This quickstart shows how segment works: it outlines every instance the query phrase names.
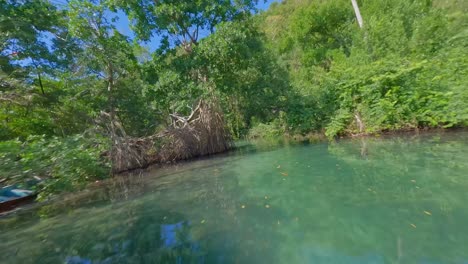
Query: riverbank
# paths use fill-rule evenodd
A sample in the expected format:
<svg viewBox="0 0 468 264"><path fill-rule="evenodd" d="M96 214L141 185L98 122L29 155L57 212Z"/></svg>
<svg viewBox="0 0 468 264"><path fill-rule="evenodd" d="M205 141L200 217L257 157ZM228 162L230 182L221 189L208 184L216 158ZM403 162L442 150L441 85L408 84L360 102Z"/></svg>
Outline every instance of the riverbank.
<svg viewBox="0 0 468 264"><path fill-rule="evenodd" d="M354 7L346 0L328 1L282 1L261 12L255 6L255 1L248 1L238 5L231 1L222 2L223 8L207 8L202 2L190 1L193 6L177 3L169 8L153 8L153 2L147 0L148 7L136 10L129 8L127 1L74 1L59 7L50 2L38 6L16 1L5 2L5 23L19 21L26 27L19 30L6 30L2 39L6 46L0 59L0 173L3 184L20 184L37 176L46 180L35 188L40 192L39 199L85 188L90 183L110 178L123 171L147 167L155 163L165 164L223 152L229 149L232 138L320 142L349 137L366 137L397 133L408 128L420 133L417 128L468 127L468 107L466 37L467 6L461 1L396 0L389 2L373 1L361 6L365 28L356 23ZM132 39L120 33L110 10L119 11L121 15L136 18L130 31ZM140 43L154 34L161 35L155 46L162 49L148 50ZM195 28L216 29L208 34L189 33ZM97 15L103 23L100 27L91 23ZM173 9L180 13L180 17L164 13ZM58 32L69 32L73 37L65 38ZM51 38L45 43L41 38L45 35Z"/></svg>
<svg viewBox="0 0 468 264"><path fill-rule="evenodd" d="M286 263L323 262L324 247L328 262L378 262L384 259L398 259L396 245L401 244L400 263L415 263L431 261L435 263L449 263L468 258L466 250L468 231L465 224L467 211L466 206L468 136L467 132L453 133L442 132L386 137L344 138L332 143L304 144L288 144L267 149L240 149L236 152L147 171L139 176L119 177L81 191L61 196L42 207L0 218L0 237L5 243L0 249L0 255L7 256L10 262L24 264L42 262L61 263L73 257L99 262L111 258L116 261L137 263L149 260L160 263L176 261L175 255L188 260L203 256L208 263L210 259L238 260L244 263ZM200 251L180 251L165 244L163 231L182 222L183 229L175 239L177 245L187 245ZM361 154L362 140L366 142L367 150L366 157ZM250 253L253 244L257 249L255 254ZM303 248L308 249L305 257Z"/></svg>
<svg viewBox="0 0 468 264"><path fill-rule="evenodd" d="M315 133L311 133L306 135L298 135L292 136L288 135L283 137L270 138L263 140L258 139L253 141L238 141L230 151L220 153L213 155L209 155L194 157L187 159L169 162L147 164L147 166L119 173L111 177L107 176L103 176L85 179L80 181L74 188L67 188L68 193L85 189L90 189L99 188L103 185L107 185L110 181L112 186L115 178L121 183L126 181L127 178L136 177L149 171L156 170L161 170L166 171L178 166L200 161L204 161L221 157L227 157L231 155L235 155L240 152L248 152L252 151L252 144L257 146L257 149L262 150L274 149L276 147L284 145L308 143L317 144L329 142L324 134ZM447 134L468 131L464 128L439 129L400 130L396 131L389 131L377 134L356 136L350 135L337 138L337 142L354 138L372 139L385 138L390 138L396 136L416 136L428 134ZM59 189L51 193L49 188L45 190L40 197L40 200L48 200L56 194L64 191Z"/></svg>

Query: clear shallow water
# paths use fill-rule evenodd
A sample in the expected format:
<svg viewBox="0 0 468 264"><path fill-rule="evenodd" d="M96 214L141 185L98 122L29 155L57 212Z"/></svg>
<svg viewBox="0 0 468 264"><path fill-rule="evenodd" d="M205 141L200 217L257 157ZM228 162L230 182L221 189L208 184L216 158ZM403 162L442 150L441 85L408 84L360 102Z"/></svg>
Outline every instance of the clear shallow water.
<svg viewBox="0 0 468 264"><path fill-rule="evenodd" d="M151 171L128 178L121 178L76 194L63 197L48 205L0 218L0 263L432 263L468 263L468 132L344 140L334 143L284 145L275 147L267 145L246 146L231 154Z"/></svg>

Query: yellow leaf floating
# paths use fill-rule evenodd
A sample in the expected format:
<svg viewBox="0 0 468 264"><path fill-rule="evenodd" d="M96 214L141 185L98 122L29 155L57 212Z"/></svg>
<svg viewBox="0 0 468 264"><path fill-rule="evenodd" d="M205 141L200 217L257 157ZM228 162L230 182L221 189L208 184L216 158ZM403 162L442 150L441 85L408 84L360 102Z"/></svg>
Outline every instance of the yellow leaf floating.
<svg viewBox="0 0 468 264"><path fill-rule="evenodd" d="M268 199L268 196L265 196L265 199Z"/></svg>
<svg viewBox="0 0 468 264"><path fill-rule="evenodd" d="M282 167L279 165L278 164L277 169L280 169Z"/></svg>
<svg viewBox="0 0 468 264"><path fill-rule="evenodd" d="M414 180L411 180L411 182L416 183L416 180L412 179Z"/></svg>
<svg viewBox="0 0 468 264"><path fill-rule="evenodd" d="M289 175L285 172L281 172L281 173L283 176L287 176Z"/></svg>
<svg viewBox="0 0 468 264"><path fill-rule="evenodd" d="M244 209L245 207L245 205L241 205L241 208Z"/></svg>
<svg viewBox="0 0 468 264"><path fill-rule="evenodd" d="M416 228L416 225L411 223L410 225L414 228Z"/></svg>
<svg viewBox="0 0 468 264"><path fill-rule="evenodd" d="M267 204L266 206L265 204L265 208L270 208L270 205Z"/></svg>
<svg viewBox="0 0 468 264"><path fill-rule="evenodd" d="M201 219L201 224L204 224L205 222L204 218L202 221Z"/></svg>
<svg viewBox="0 0 468 264"><path fill-rule="evenodd" d="M432 215L432 213L428 211L424 211L425 214L428 215Z"/></svg>

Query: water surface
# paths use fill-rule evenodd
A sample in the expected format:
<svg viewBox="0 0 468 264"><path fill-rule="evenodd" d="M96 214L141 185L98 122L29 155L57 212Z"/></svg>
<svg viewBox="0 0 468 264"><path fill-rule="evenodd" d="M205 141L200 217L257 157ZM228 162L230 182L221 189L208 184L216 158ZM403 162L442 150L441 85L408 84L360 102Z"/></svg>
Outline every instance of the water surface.
<svg viewBox="0 0 468 264"><path fill-rule="evenodd" d="M23 211L0 219L0 263L7 263L454 263L468 263L468 132L397 136L384 138L347 139L332 143L271 145L265 144L247 145L229 154L150 171L127 178L120 178L76 194L61 197L48 205Z"/></svg>

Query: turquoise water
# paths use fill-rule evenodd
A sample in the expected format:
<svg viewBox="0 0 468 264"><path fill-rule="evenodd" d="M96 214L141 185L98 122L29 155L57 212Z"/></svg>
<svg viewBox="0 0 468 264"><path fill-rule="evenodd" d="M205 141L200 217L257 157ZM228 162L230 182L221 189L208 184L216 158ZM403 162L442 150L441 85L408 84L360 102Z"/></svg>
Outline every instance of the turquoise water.
<svg viewBox="0 0 468 264"><path fill-rule="evenodd" d="M44 206L32 208L0 219L0 263L468 263L468 132L454 133L397 136L384 138L365 138L341 140L333 143L272 145L268 144L246 145L229 154L149 171L95 186L76 194L61 197Z"/></svg>

